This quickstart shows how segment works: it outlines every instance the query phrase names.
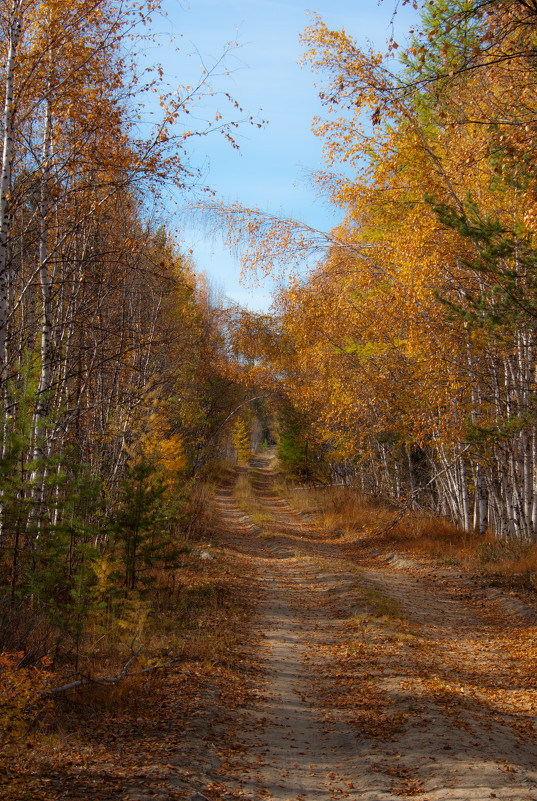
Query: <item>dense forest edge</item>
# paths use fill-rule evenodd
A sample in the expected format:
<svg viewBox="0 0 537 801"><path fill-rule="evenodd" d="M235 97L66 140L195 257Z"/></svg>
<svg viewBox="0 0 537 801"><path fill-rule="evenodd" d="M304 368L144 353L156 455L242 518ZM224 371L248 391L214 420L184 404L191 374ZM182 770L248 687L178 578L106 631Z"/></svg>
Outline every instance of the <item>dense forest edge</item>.
<svg viewBox="0 0 537 801"><path fill-rule="evenodd" d="M0 726L1 758L26 768L36 742L58 730L63 715L84 714L84 704L124 705L173 665L193 662L212 667L233 664L235 629L246 614L232 567L213 564L215 488L237 479L236 501L256 522L242 468L256 451L277 453L278 489L290 504L328 530L390 543L393 547L487 574L525 594L537 590L537 250L536 72L537 6L530 0L430 0L405 49L392 39L385 54L364 49L344 31L331 31L318 17L303 34L304 64L319 76L326 115L313 122L326 156L315 188L342 212L343 222L328 234L259 211L201 200L196 207L243 252L246 272L281 276L271 313L249 313L215 294L165 222L168 185L188 199L202 179L189 160L189 141L222 134L234 148L237 127L258 124L224 93L228 108L200 129L189 128L190 112L222 77L209 71L195 88L168 92L158 67L139 72L135 54L159 5L9 0L0 9L3 91L0 191ZM154 95L159 110L141 119Z"/></svg>

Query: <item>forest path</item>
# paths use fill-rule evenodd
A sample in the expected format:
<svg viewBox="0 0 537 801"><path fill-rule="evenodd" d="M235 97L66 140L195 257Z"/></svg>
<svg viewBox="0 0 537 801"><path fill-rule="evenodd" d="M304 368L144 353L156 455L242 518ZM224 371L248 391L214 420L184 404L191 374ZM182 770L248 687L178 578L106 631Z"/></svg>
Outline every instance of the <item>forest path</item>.
<svg viewBox="0 0 537 801"><path fill-rule="evenodd" d="M210 797L292 800L347 798L386 801L413 795L429 801L444 799L537 799L537 757L535 735L537 662L534 651L535 628L531 610L499 596L490 598L454 569L438 571L397 555L371 552L360 542L350 543L315 529L273 492L269 458L257 456L250 468L258 514L251 512L259 527L238 509L231 487L223 488L216 499L225 541L252 577L251 593L256 605L255 632L248 654L255 681L247 706L235 711L236 743L220 750L219 781L203 791Z"/></svg>
<svg viewBox="0 0 537 801"><path fill-rule="evenodd" d="M256 624L257 642L250 652L251 659L260 665L256 690L257 702L242 713L237 729L241 733L242 753L235 765L233 789L248 798L266 798L282 801L286 799L328 799L351 790L354 750L352 730L342 720L338 730L327 724L326 712L315 698L310 661L314 650L337 638L338 622L324 605L310 604L310 596L318 576L318 567L296 554L296 544L286 535L278 536L278 525L240 539L242 556L254 562L257 605ZM228 519L238 515L233 498L220 499L220 509Z"/></svg>
<svg viewBox="0 0 537 801"><path fill-rule="evenodd" d="M140 686L128 704L115 708L83 706L64 735L59 731L54 748L44 748L40 762L29 762L28 786L3 797L12 801L229 801L240 798L249 801L390 801L413 796L425 801L471 800L537 801L537 612L512 596L454 568L381 550L377 542L328 532L299 516L275 491L270 457L253 458L248 469L254 495L238 501L232 477L224 478L215 500L218 533L206 552L194 549L192 555L209 586L221 587L229 605L220 606L216 594L214 611L221 643L230 640L216 658L186 658L151 684Z"/></svg>

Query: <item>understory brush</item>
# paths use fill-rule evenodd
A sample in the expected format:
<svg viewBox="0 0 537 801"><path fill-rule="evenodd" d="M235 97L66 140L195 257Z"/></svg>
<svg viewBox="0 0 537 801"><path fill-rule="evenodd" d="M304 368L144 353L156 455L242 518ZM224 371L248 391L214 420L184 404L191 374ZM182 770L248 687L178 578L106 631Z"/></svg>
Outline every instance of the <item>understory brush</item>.
<svg viewBox="0 0 537 801"><path fill-rule="evenodd" d="M123 541L118 537L92 564L92 576L79 625L64 625L59 615L48 615L45 606L32 605L32 599L21 596L13 606L8 595L3 600L0 640L0 744L0 774L6 766L11 753L29 752L56 737L65 727L72 731L97 709L128 714L139 706L148 705L156 687L169 671L194 665L198 675L229 667L235 659L234 645L242 609L237 588L242 580L225 550L216 546L211 483L206 480L188 499L179 525L168 526L157 558L140 561L136 584L125 580Z"/></svg>

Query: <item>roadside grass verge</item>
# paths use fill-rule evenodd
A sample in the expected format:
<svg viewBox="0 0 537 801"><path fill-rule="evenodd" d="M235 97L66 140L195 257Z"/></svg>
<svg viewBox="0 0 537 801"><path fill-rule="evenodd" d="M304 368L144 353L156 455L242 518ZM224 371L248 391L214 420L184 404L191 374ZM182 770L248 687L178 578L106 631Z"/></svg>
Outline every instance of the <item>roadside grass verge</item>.
<svg viewBox="0 0 537 801"><path fill-rule="evenodd" d="M297 512L314 522L331 536L338 536L350 543L360 540L372 547L402 551L416 557L430 558L441 564L481 573L509 586L537 592L537 543L499 540L490 533L481 535L474 531L466 532L442 518L436 518L423 512L409 511L394 525L399 513L397 508L349 487L308 487L289 483L280 478L277 483L277 490Z"/></svg>
<svg viewBox="0 0 537 801"><path fill-rule="evenodd" d="M254 524L261 529L274 521L274 518L270 511L263 507L256 501L250 474L247 470L242 470L239 474L234 490L234 496L237 506L246 514ZM264 530L261 535L265 533Z"/></svg>

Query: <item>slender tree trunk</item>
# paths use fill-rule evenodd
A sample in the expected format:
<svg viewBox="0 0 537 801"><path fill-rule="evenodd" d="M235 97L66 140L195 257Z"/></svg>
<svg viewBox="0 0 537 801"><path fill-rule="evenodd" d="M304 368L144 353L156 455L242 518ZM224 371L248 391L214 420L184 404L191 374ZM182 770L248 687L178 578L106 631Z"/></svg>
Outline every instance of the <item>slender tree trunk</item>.
<svg viewBox="0 0 537 801"><path fill-rule="evenodd" d="M39 206L40 229L39 244L39 275L42 305L40 354L41 358L40 373L34 423L34 439L36 455L40 455L42 448L42 435L39 429L47 410L47 394L50 390L52 373L52 327L51 284L48 266L48 216L51 150L52 126L52 116L50 96L46 102L45 122L42 161L42 170Z"/></svg>
<svg viewBox="0 0 537 801"><path fill-rule="evenodd" d="M39 537L42 530L45 498L45 483L47 478L46 457L48 453L45 425L50 399L50 392L52 376L52 327L51 284L48 265L48 216L52 130L51 83L49 78L48 95L45 104L45 115L41 167L41 176L39 206L39 275L41 294L40 376L38 385L35 409L33 420L33 458L36 464L32 476L34 503L33 513L37 519L36 536Z"/></svg>
<svg viewBox="0 0 537 801"><path fill-rule="evenodd" d="M476 499L476 529L481 534L485 534L488 526L488 497L485 472L479 462L476 464L475 475Z"/></svg>
<svg viewBox="0 0 537 801"><path fill-rule="evenodd" d="M463 455L458 459L459 487L459 501L461 510L460 513L460 520L465 531L469 531L471 527L470 522L470 501L468 491L468 484L466 466Z"/></svg>
<svg viewBox="0 0 537 801"><path fill-rule="evenodd" d="M11 166L13 149L14 127L14 89L16 57L22 29L21 8L21 0L13 0L10 13L7 54L5 70L5 97L2 124L3 139L2 148L2 160L0 176L0 377L3 383L5 366L8 311L9 275L8 256L8 244L10 224L10 213Z"/></svg>

